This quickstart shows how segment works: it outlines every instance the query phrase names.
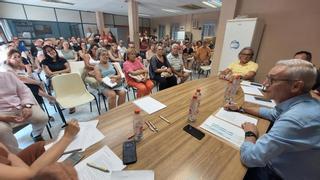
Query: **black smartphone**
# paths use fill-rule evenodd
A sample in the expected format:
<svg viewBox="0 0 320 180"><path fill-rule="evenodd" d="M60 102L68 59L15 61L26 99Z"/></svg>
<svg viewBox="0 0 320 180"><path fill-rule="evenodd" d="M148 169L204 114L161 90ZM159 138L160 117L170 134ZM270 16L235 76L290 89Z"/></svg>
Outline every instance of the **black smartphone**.
<svg viewBox="0 0 320 180"><path fill-rule="evenodd" d="M136 149L136 145L135 141L127 141L123 143L123 164L126 165L135 163L137 160Z"/></svg>
<svg viewBox="0 0 320 180"><path fill-rule="evenodd" d="M84 153L80 151L78 151L73 153L65 159L64 162L69 162L74 166L84 157Z"/></svg>
<svg viewBox="0 0 320 180"><path fill-rule="evenodd" d="M273 102L269 99L266 99L262 97L253 97L257 100L268 102Z"/></svg>
<svg viewBox="0 0 320 180"><path fill-rule="evenodd" d="M191 135L199 140L201 140L205 135L205 134L196 128L192 126L189 124L182 129Z"/></svg>

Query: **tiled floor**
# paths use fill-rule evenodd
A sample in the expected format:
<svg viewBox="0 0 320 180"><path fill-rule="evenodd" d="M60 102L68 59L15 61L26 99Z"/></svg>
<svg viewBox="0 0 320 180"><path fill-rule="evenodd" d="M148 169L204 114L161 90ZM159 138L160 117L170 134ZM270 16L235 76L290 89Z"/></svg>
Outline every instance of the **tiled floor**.
<svg viewBox="0 0 320 180"><path fill-rule="evenodd" d="M69 114L67 109L63 111L66 120L68 120L72 118L75 118L80 121L85 121L94 120L98 115L98 114L95 102L92 103L92 108L93 112L90 112L90 107L89 103L81 106L76 107L76 112L73 114ZM18 140L19 146L20 148L24 148L28 146L34 142L32 140L30 136L31 129L32 131L31 125L29 125L15 134L15 135ZM54 110L53 106L52 106L47 103L46 104L47 109L48 107L49 114L55 118L55 121L51 122L52 127L50 128L51 134L52 132L53 137L56 137L60 130L61 130L62 122L60 117L58 113ZM43 136L45 140L49 140L50 139L47 131L46 128L43 133ZM101 97L101 113L105 113L106 112ZM131 90L129 93L129 98L130 100L134 100L133 93ZM193 80L194 80L198 79L199 75L197 73L193 73ZM204 78L206 76L204 75L200 75L200 78ZM153 92L157 92L156 87L153 90Z"/></svg>

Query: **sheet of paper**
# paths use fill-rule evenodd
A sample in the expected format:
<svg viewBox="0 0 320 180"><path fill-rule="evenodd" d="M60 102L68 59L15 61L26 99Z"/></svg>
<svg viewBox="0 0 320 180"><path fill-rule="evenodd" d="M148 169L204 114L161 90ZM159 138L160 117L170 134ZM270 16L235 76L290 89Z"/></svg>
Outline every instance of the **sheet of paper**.
<svg viewBox="0 0 320 180"><path fill-rule="evenodd" d="M76 165L75 168L78 174L79 179L82 180L106 180L111 179L111 175L112 171L120 171L122 170L127 166L123 165L122 160L107 146L105 146L99 150ZM108 173L92 168L88 166L87 167L87 163L91 163L97 165L97 166L107 168L110 172Z"/></svg>
<svg viewBox="0 0 320 180"><path fill-rule="evenodd" d="M260 105L263 106L270 107L272 108L276 105L273 99L272 102L269 102L258 100L255 99L254 96L245 94L244 97L244 101L247 102Z"/></svg>
<svg viewBox="0 0 320 180"><path fill-rule="evenodd" d="M166 105L165 105L160 102L149 96L136 100L132 102L137 105L140 108L149 114L151 114L162 109L166 107Z"/></svg>
<svg viewBox="0 0 320 180"><path fill-rule="evenodd" d="M114 87L118 84L116 82L112 82L110 78L107 76L102 79L103 83L112 88L113 87Z"/></svg>
<svg viewBox="0 0 320 180"><path fill-rule="evenodd" d="M250 94L254 95L263 96L262 92L256 87L250 86L246 86L242 85L241 87L244 93L246 94Z"/></svg>
<svg viewBox="0 0 320 180"><path fill-rule="evenodd" d="M243 82L242 80L240 84L246 86L255 87L259 89L262 89L263 87L263 85L259 83L255 82L247 81L243 80Z"/></svg>
<svg viewBox="0 0 320 180"><path fill-rule="evenodd" d="M250 122L256 125L257 125L257 119L250 117L246 115L242 114L238 112L227 111L222 108L220 108L220 109L215 115L215 116L228 122L237 126L241 127L242 124L246 122Z"/></svg>
<svg viewBox="0 0 320 180"><path fill-rule="evenodd" d="M93 121L83 122L79 122L80 131L79 131L77 135L74 139L69 145L66 149L65 152L68 151L81 148L83 152L86 148L87 148L99 141L103 139L105 136L96 128L98 121L99 120L95 120ZM58 135L57 139L53 142L45 146L45 150L46 149L50 148L53 144L57 143L62 137L64 133L64 130L61 130ZM69 155L65 155L61 157L58 161L60 162L70 155L69 153Z"/></svg>
<svg viewBox="0 0 320 180"><path fill-rule="evenodd" d="M111 174L111 180L154 180L154 171L150 170L127 170L125 171L113 171Z"/></svg>
<svg viewBox="0 0 320 180"><path fill-rule="evenodd" d="M227 122L223 120L218 119L218 118L211 115L207 119L200 127L205 130L228 141L233 144L237 147L240 148L240 147L244 141L245 137L245 133L242 128L238 127Z"/></svg>

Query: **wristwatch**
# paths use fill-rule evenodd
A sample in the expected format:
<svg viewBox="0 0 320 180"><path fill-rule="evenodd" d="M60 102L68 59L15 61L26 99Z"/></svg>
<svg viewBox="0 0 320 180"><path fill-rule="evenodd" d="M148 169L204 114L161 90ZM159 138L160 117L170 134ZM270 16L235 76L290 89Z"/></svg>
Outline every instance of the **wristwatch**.
<svg viewBox="0 0 320 180"><path fill-rule="evenodd" d="M243 113L245 113L245 111L243 107L241 105L238 110L238 112Z"/></svg>
<svg viewBox="0 0 320 180"><path fill-rule="evenodd" d="M32 106L32 104L25 104L24 107L27 108L31 108Z"/></svg>
<svg viewBox="0 0 320 180"><path fill-rule="evenodd" d="M248 131L246 132L245 133L245 137L256 137L254 138L258 139L258 136L254 133L252 131Z"/></svg>

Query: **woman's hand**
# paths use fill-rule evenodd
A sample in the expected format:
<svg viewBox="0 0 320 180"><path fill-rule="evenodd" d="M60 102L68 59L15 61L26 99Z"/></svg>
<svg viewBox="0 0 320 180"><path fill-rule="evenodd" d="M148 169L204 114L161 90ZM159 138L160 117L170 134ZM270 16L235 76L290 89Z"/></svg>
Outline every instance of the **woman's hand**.
<svg viewBox="0 0 320 180"><path fill-rule="evenodd" d="M68 126L66 126L64 134L64 138L69 139L67 140L72 140L78 133L80 129L79 125L77 120L73 119L69 122L68 121Z"/></svg>

